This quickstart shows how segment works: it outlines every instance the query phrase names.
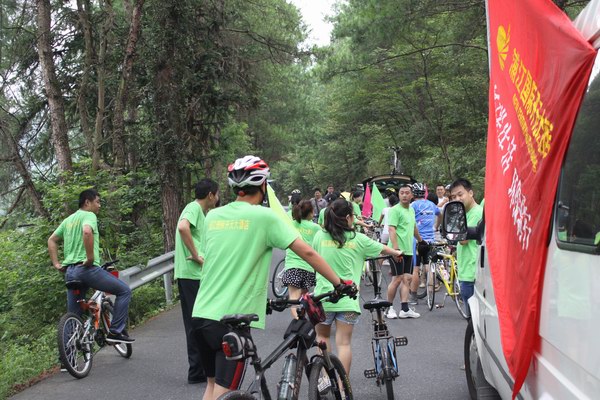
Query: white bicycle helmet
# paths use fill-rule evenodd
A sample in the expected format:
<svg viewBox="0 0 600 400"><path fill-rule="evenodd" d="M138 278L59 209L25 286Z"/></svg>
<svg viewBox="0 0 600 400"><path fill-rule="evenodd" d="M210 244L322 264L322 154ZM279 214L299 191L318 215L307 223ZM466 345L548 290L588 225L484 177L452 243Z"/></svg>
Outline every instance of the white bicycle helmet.
<svg viewBox="0 0 600 400"><path fill-rule="evenodd" d="M425 184L421 183L414 183L412 186L412 190L415 197L424 197L425 195L426 189Z"/></svg>
<svg viewBox="0 0 600 400"><path fill-rule="evenodd" d="M232 164L228 165L228 182L230 187L259 186L268 179L270 175L270 171L267 163L258 157L252 155L248 155L238 159Z"/></svg>

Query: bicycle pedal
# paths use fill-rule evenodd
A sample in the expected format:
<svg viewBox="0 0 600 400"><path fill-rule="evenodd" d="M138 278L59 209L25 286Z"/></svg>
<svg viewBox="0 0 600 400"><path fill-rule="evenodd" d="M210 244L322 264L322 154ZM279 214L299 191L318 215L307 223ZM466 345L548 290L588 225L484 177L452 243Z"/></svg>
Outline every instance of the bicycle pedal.
<svg viewBox="0 0 600 400"><path fill-rule="evenodd" d="M394 340L394 345L397 346L405 346L408 344L408 340L407 337L403 336L404 337L395 337Z"/></svg>
<svg viewBox="0 0 600 400"><path fill-rule="evenodd" d="M443 308L444 306L444 304L437 304L436 303L435 308L440 309L438 308Z"/></svg>
<svg viewBox="0 0 600 400"><path fill-rule="evenodd" d="M375 378L377 377L377 373L375 369L367 369L369 370L364 370L364 374L365 378Z"/></svg>

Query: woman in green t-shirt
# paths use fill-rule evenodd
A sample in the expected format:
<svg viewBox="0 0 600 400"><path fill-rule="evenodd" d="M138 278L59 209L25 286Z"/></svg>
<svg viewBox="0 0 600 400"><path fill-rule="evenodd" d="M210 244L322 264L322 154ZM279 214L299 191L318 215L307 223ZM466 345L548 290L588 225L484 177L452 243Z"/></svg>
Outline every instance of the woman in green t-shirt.
<svg viewBox="0 0 600 400"><path fill-rule="evenodd" d="M315 286L316 282L314 269L310 265L291 250L286 249L285 267L281 282L288 287L290 300L298 299L311 288ZM293 206L292 210L293 225L300 234L302 240L310 245L316 233L321 229L320 226L312 222L313 214L313 207L310 200L302 200ZM294 318L298 317L294 307L291 311Z"/></svg>
<svg viewBox="0 0 600 400"><path fill-rule="evenodd" d="M398 257L402 255L401 251L393 249L369 238L364 234L356 232L354 228L354 217L352 204L344 199L339 199L330 204L325 220L324 230L317 232L313 241L313 248L322 256L341 279L359 282L365 259L371 257L375 257L381 253ZM336 303L322 302L326 313L326 321L316 326L318 340L325 340L329 349L331 349L329 339L331 332L331 325L336 322L336 344L338 356L345 369L349 373L352 359L351 344L353 325L357 323L360 312L359 300L344 297ZM317 273L317 284L314 292L318 295L333 290L333 286L321 275Z"/></svg>

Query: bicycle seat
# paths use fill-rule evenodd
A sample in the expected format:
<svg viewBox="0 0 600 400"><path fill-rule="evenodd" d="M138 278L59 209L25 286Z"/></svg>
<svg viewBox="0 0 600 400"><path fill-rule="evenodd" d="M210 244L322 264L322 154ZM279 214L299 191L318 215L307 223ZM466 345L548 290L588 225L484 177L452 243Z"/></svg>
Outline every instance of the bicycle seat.
<svg viewBox="0 0 600 400"><path fill-rule="evenodd" d="M222 317L220 321L228 325L234 326L241 325L249 325L251 322L260 320L257 314L229 314L231 315L226 315Z"/></svg>
<svg viewBox="0 0 600 400"><path fill-rule="evenodd" d="M391 302L380 299L374 299L368 301L363 304L363 308L367 310L376 309L386 308L392 306Z"/></svg>
<svg viewBox="0 0 600 400"><path fill-rule="evenodd" d="M65 283L67 289L73 290L77 290L82 288L83 286L83 282L79 280L70 280Z"/></svg>

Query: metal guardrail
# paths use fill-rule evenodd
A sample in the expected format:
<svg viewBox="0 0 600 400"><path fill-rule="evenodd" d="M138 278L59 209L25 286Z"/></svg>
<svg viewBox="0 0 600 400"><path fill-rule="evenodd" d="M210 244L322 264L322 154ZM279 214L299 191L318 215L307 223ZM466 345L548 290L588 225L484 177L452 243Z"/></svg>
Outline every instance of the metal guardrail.
<svg viewBox="0 0 600 400"><path fill-rule="evenodd" d="M163 276L164 285L166 300L168 304L172 303L173 294L172 283L172 272L174 268L174 251L170 252L149 260L146 267L138 266L133 266L119 272L119 278L127 284L132 290L150 282L158 277Z"/></svg>

